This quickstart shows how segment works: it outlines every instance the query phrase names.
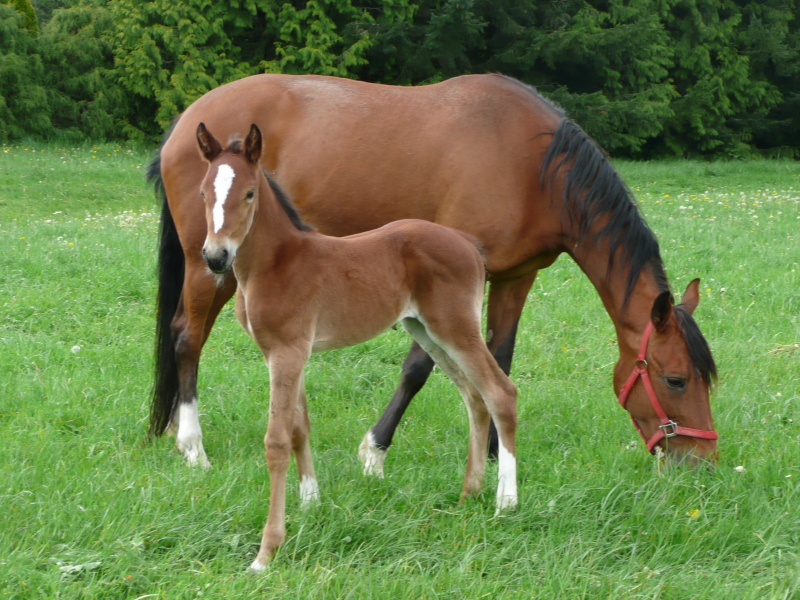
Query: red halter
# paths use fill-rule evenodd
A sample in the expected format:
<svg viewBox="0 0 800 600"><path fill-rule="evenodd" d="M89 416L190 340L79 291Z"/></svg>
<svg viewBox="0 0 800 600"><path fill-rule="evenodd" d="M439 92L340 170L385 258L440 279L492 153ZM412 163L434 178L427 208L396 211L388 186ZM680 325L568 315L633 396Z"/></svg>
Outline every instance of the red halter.
<svg viewBox="0 0 800 600"><path fill-rule="evenodd" d="M650 335L653 329L653 322L648 322L642 338L640 350L631 374L619 392L619 402L624 409L629 394L640 375L651 405L661 422L658 429L649 440L635 418L631 415L632 422L646 444L648 451L652 454L657 443L662 439L674 437L679 435L704 439L715 440L719 438L717 432L687 428L680 426L674 421L668 418L657 398L647 369L648 365L645 357Z"/></svg>

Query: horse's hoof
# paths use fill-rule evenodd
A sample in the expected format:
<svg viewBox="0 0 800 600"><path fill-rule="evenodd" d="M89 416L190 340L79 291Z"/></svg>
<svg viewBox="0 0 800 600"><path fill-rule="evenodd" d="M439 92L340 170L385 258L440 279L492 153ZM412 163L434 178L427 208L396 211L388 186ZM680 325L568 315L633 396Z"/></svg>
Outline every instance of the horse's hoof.
<svg viewBox="0 0 800 600"><path fill-rule="evenodd" d="M210 468L211 464L203 448L195 444L185 444L187 445L176 444L178 449L184 457L189 466L194 467L198 466L205 470Z"/></svg>
<svg viewBox="0 0 800 600"><path fill-rule="evenodd" d="M497 503L496 507L495 516L497 516L511 512L517 508L518 500L516 495L499 495L497 498Z"/></svg>
<svg viewBox="0 0 800 600"><path fill-rule="evenodd" d="M358 456L364 467L364 475L369 476L374 476L380 478L384 478L384 462L386 457L387 451L378 447L374 440L373 432L369 431L364 437L359 447Z"/></svg>

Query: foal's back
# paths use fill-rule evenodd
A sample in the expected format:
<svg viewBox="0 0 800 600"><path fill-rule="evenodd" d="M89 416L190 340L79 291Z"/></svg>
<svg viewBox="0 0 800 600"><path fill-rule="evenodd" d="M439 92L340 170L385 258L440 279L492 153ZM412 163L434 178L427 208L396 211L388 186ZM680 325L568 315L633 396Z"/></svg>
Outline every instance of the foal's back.
<svg viewBox="0 0 800 600"><path fill-rule="evenodd" d="M439 320L444 313L462 313L479 322L485 281L484 260L475 241L462 232L421 220L401 220L372 231L341 238L314 233L306 234L302 243L292 251L290 282L283 276L278 286L270 277L262 279L264 304L259 311L277 324L303 317L314 323L314 351L349 346L368 340L407 317L428 321ZM289 297L304 298L304 304L287 301Z"/></svg>

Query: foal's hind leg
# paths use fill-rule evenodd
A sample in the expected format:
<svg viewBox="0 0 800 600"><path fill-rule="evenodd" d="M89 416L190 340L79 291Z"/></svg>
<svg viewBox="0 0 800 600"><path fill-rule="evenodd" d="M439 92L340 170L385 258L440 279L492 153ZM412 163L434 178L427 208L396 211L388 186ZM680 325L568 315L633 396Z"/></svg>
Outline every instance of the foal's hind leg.
<svg viewBox="0 0 800 600"><path fill-rule="evenodd" d="M430 309L429 316L434 317L431 322L425 323L426 332L434 344L440 347L460 369L479 392L497 428L499 436L497 506L497 511L517 506L516 461L517 394L515 386L500 368L474 329L479 327L479 323L465 329L462 322L449 318L445 315L434 316L440 307Z"/></svg>
<svg viewBox="0 0 800 600"><path fill-rule="evenodd" d="M197 393L197 375L201 350L220 311L236 290L236 280L229 275L220 287L204 266L194 264L187 258L184 285L178 310L172 322L172 334L174 342L179 382L179 391L170 421L170 429L176 430L176 446L190 465L210 466L202 442L202 432L199 421Z"/></svg>
<svg viewBox="0 0 800 600"><path fill-rule="evenodd" d="M415 319L410 318L403 321L404 327L428 353L457 386L468 411L470 430L470 439L467 466L462 494L462 502L467 496L479 492L482 487L485 471L487 451L487 435L489 428L490 418L484 401L477 390L459 367L440 346L431 339L422 323Z"/></svg>
<svg viewBox="0 0 800 600"><path fill-rule="evenodd" d="M416 341L403 364L400 382L392 398L385 408L379 420L365 435L359 447L359 458L364 465L364 475L384 476L383 464L394 434L410 402L425 384L435 363ZM525 301L538 272L534 271L517 279L490 282L487 310L487 346L505 375L510 373L518 324ZM498 455L498 439L496 427L492 419L488 436L488 455L495 460Z"/></svg>

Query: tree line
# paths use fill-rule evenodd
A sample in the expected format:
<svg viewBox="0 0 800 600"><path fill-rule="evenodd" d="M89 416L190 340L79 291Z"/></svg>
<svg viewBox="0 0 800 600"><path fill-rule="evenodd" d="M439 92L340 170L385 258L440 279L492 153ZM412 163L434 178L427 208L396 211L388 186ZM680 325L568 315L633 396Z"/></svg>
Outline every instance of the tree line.
<svg viewBox="0 0 800 600"><path fill-rule="evenodd" d="M282 2L259 0L32 0L0 0L0 141L23 139L157 140L172 120L196 98L222 83L260 72L325 74L400 85L420 85L467 73L501 72L529 83L558 104L613 155L638 158L707 155L739 157L756 155L800 157L800 20L793 0L295 0Z"/></svg>

